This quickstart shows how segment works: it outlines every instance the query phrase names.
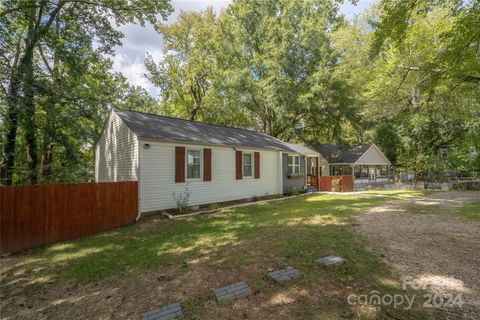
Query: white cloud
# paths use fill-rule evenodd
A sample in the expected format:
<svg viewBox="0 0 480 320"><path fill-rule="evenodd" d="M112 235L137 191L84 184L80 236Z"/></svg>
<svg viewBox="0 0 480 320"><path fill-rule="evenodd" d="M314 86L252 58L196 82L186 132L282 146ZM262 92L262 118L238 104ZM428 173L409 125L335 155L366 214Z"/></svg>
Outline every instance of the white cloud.
<svg viewBox="0 0 480 320"><path fill-rule="evenodd" d="M122 46L114 47L115 55L112 60L114 61L113 67L114 71L122 73L127 79L130 84L140 86L144 88L153 96L158 96L158 89L153 86L145 76L146 71L144 63L145 57L147 53L153 56L155 61L162 59L162 35L156 32L152 25L148 24L144 27L133 24L129 24L118 28L125 36L122 40ZM178 14L181 10L186 11L199 11L204 10L208 7L211 6L218 12L229 4L231 0L216 0L212 1L198 0L178 0L170 2L175 11L169 17L167 22L170 23L176 21Z"/></svg>
<svg viewBox="0 0 480 320"><path fill-rule="evenodd" d="M138 25L130 24L119 28L125 36L122 40L122 46L115 47L115 55L113 58L113 67L114 71L122 73L127 79L130 84L143 87L153 96L158 96L158 90L148 80L145 75L146 71L144 63L145 57L147 52L152 55L155 59L161 59L162 53L162 37L154 30L153 26L149 25L142 27Z"/></svg>
<svg viewBox="0 0 480 320"><path fill-rule="evenodd" d="M127 55L122 53L117 53L113 58L113 68L114 70L122 73L127 79L129 83L136 86L140 86L144 88L153 96L158 96L158 90L148 80L145 75L146 72L143 58L135 57L133 59Z"/></svg>

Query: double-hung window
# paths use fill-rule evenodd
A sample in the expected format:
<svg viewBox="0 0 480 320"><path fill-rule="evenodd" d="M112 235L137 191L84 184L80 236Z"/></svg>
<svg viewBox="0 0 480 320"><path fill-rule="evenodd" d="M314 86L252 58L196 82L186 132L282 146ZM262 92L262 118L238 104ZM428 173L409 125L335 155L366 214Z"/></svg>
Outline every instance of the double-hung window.
<svg viewBox="0 0 480 320"><path fill-rule="evenodd" d="M187 150L186 158L187 179L192 179L192 180L201 178L201 151L199 150Z"/></svg>
<svg viewBox="0 0 480 320"><path fill-rule="evenodd" d="M288 156L288 174L299 174L300 172L300 157L298 156Z"/></svg>
<svg viewBox="0 0 480 320"><path fill-rule="evenodd" d="M253 158L252 153L243 153L243 176L246 177L252 177L253 175Z"/></svg>

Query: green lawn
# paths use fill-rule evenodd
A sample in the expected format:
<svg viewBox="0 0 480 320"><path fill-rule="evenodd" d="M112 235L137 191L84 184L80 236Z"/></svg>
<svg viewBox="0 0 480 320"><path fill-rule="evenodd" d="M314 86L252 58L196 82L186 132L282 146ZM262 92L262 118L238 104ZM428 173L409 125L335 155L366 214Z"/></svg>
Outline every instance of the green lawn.
<svg viewBox="0 0 480 320"><path fill-rule="evenodd" d="M376 290L382 293L400 292L397 279L375 254L366 249L365 242L353 229L356 214L374 205L422 193L418 191L394 191L384 197L340 195L313 195L224 210L212 215L198 216L172 221L161 220L157 217L150 217L140 223L85 238L44 247L11 256L2 265L1 291L10 294L23 295L35 300L40 292L49 292L68 282L80 291L91 286L114 286L143 277L164 272L169 274L173 281L177 277L184 279L194 278L199 282L186 293L175 286L167 287L173 297L183 297L186 317L211 318L226 308L212 303L211 289L215 286L226 285L236 280L246 280L256 291L256 295L248 300L248 312L254 306L259 308L254 315L277 314L279 318L295 317L313 319L345 317L375 318L396 317L400 319L426 319L429 315L417 306L414 310L394 309L390 307L367 309L349 305L345 298L351 293L364 293ZM264 277L269 268L282 268L292 266L304 272L304 276L291 285L305 294L296 294L290 304L273 303L278 295L288 295L289 285L276 285ZM323 268L314 265L314 259L331 254L345 257L349 263L339 267ZM12 305L7 305L5 311L15 312ZM22 286L15 280L22 277ZM146 304L141 308L148 309L150 305Z"/></svg>
<svg viewBox="0 0 480 320"><path fill-rule="evenodd" d="M472 202L474 203L469 203L465 205L455 212L458 214L458 215L470 220L478 222L480 222L480 202Z"/></svg>

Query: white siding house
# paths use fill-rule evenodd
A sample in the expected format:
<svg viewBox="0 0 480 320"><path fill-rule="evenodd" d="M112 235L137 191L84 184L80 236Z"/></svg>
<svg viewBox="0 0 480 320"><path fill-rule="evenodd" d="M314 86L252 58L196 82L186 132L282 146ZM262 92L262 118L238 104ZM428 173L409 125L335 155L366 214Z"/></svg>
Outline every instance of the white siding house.
<svg viewBox="0 0 480 320"><path fill-rule="evenodd" d="M286 193L290 189L301 191L313 187L319 188L319 176L353 175L355 183L365 183L388 180L390 162L375 145L360 145L350 148L334 145L318 145L314 149L304 146L280 141L268 135L249 130L216 125L126 110L113 110L107 118L101 135L95 147L95 182L138 181L139 212L149 212L177 208L176 199L182 194L190 193L188 204L192 206Z"/></svg>
<svg viewBox="0 0 480 320"><path fill-rule="evenodd" d="M201 174L199 179L190 179L186 177L185 182L175 182L175 148L179 143L168 143L140 140L140 204L142 212L146 212L177 207L174 196L184 192L187 187L191 194L190 205L196 205L248 198L255 196L262 196L282 193L280 187L278 171L280 165L278 151L260 150L243 148L238 150L251 154L256 151L260 152L260 178L247 177L237 180L235 174L235 150L230 147L214 147L206 145L195 145L189 144L183 145L187 150L198 150L201 154L204 148L211 148L211 166L212 170L211 181L204 182ZM149 150L142 146L146 144L150 145ZM200 166L204 166L201 160Z"/></svg>
<svg viewBox="0 0 480 320"><path fill-rule="evenodd" d="M124 110L113 110L107 119L103 131L95 149L95 182L107 182L139 180L139 209L141 213L176 208L176 197L188 190L190 194L189 205L199 205L282 193L282 152L291 152L281 141L267 135L248 130L220 126Z"/></svg>

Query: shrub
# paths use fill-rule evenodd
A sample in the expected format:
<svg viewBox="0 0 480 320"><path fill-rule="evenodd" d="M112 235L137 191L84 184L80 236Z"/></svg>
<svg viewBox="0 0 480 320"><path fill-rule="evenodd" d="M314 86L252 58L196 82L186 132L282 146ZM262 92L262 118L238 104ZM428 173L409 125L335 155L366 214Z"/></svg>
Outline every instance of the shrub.
<svg viewBox="0 0 480 320"><path fill-rule="evenodd" d="M480 190L480 180L458 180L453 182L453 189L458 190Z"/></svg>
<svg viewBox="0 0 480 320"><path fill-rule="evenodd" d="M291 196L295 196L300 194L299 193L295 188L291 187L289 187L287 191L287 195Z"/></svg>
<svg viewBox="0 0 480 320"><path fill-rule="evenodd" d="M466 190L468 186L467 183L467 181L454 181L453 184L453 189L458 190Z"/></svg>
<svg viewBox="0 0 480 320"><path fill-rule="evenodd" d="M220 208L220 205L217 203L212 203L208 205L208 210L216 210Z"/></svg>
<svg viewBox="0 0 480 320"><path fill-rule="evenodd" d="M177 197L174 191L173 196L173 197L176 202L177 208L180 213L184 214L189 212L190 208L189 201L191 194L188 188L189 187L186 187L184 192L180 193Z"/></svg>

